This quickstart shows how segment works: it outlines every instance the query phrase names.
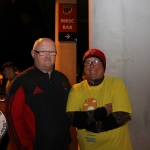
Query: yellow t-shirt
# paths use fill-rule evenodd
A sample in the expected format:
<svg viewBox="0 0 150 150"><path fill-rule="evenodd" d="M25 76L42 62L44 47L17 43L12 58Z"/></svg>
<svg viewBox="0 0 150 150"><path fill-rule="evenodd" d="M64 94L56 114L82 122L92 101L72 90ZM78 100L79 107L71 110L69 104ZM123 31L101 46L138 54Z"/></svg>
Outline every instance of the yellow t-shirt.
<svg viewBox="0 0 150 150"><path fill-rule="evenodd" d="M92 110L98 107L101 107L108 103L112 103L113 112L120 111L122 111L127 112L131 114L131 107L127 89L126 88L123 82L118 78L105 77L103 82L100 85L96 86L89 86L87 82L87 80L85 80L80 83L76 84L72 87L70 92L69 95L67 105L67 111L83 111ZM116 129L110 130L105 132L95 133L84 130L86 129L78 130L77 129L77 134L80 150L132 150L132 148L128 131L128 125L126 122L126 124Z"/></svg>

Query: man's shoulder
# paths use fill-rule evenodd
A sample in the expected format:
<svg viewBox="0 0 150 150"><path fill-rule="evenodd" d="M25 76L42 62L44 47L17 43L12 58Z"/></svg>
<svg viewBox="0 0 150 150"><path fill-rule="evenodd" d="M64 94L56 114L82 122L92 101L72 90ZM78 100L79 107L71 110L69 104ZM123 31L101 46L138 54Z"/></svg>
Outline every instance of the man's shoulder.
<svg viewBox="0 0 150 150"><path fill-rule="evenodd" d="M52 74L57 76L61 76L67 78L67 77L64 73L57 70L53 70Z"/></svg>
<svg viewBox="0 0 150 150"><path fill-rule="evenodd" d="M118 83L123 84L123 80L122 79L118 77L114 77L106 76L104 80L105 83L115 83L113 84Z"/></svg>
<svg viewBox="0 0 150 150"><path fill-rule="evenodd" d="M84 80L79 83L75 83L72 87L78 89L76 88L80 89L78 88L85 88L83 87L87 86L88 82L87 84L87 80Z"/></svg>
<svg viewBox="0 0 150 150"><path fill-rule="evenodd" d="M118 77L115 77L111 76L113 77L109 76L105 76L105 80L110 80L114 81L117 80L122 80L122 79Z"/></svg>
<svg viewBox="0 0 150 150"><path fill-rule="evenodd" d="M31 67L19 73L15 78L13 82L14 83L21 83L22 84L24 80L25 82L35 77L36 75L34 68L35 67ZM34 74L35 74L35 75L34 76Z"/></svg>

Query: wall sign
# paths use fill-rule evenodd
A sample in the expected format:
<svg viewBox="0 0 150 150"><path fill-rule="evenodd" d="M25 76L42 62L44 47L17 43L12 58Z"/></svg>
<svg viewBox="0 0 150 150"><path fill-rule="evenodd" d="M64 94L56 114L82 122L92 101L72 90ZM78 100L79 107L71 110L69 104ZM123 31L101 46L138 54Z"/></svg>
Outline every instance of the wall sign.
<svg viewBox="0 0 150 150"><path fill-rule="evenodd" d="M58 16L59 24L58 28L59 36L58 34L59 38L59 41L77 41L77 35L76 37L77 27L76 8L76 4L60 3L59 4L59 18Z"/></svg>

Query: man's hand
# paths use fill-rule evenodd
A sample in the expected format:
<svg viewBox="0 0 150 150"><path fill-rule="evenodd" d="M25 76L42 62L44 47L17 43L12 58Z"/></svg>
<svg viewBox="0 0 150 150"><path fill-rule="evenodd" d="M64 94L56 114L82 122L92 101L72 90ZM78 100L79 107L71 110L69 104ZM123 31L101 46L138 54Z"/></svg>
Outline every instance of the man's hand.
<svg viewBox="0 0 150 150"><path fill-rule="evenodd" d="M112 104L110 103L106 104L104 106L107 112L107 116L109 116L112 112Z"/></svg>

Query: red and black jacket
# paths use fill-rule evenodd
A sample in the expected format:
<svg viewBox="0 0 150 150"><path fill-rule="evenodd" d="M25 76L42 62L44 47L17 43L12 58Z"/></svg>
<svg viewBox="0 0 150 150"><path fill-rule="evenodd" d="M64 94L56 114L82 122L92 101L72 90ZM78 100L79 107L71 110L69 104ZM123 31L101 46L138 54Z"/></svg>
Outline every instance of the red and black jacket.
<svg viewBox="0 0 150 150"><path fill-rule="evenodd" d="M66 76L59 71L53 70L50 79L48 73L44 73L36 67L32 67L21 73L17 76L12 85L9 92L7 99L7 103L6 112L8 124L8 130L13 150L51 150L49 149L56 150L64 150L65 145L69 134L69 127L67 118L66 113L66 104L70 88L70 84Z"/></svg>

